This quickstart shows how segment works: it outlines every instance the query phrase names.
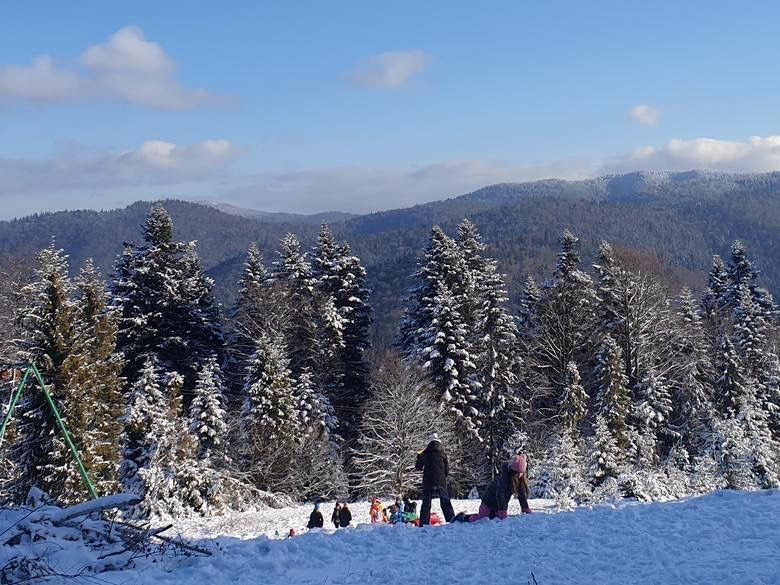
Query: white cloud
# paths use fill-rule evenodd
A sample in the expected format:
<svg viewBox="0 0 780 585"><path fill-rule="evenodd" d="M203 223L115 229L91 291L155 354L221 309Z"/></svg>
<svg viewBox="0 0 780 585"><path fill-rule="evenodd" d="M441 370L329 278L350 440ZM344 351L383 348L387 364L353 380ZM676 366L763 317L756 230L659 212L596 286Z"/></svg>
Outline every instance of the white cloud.
<svg viewBox="0 0 780 585"><path fill-rule="evenodd" d="M47 159L0 159L0 196L18 196L25 193L42 194L68 190L103 188L108 191L128 186L149 185L167 185L217 175L231 163L242 155L243 151L225 139L208 140L192 145L180 145L156 140L144 142L136 149L115 154L86 153L73 148Z"/></svg>
<svg viewBox="0 0 780 585"><path fill-rule="evenodd" d="M5 96L13 98L29 99L44 101L58 101L73 98L80 94L82 81L77 75L69 71L56 69L53 65L51 57L47 55L40 55L33 60L30 66L0 66L0 97Z"/></svg>
<svg viewBox="0 0 780 585"><path fill-rule="evenodd" d="M142 30L133 26L126 26L115 33L107 43L100 45L93 45L84 51L81 56L81 61L92 70L119 71L133 71L151 75L165 75L175 69L175 63L158 44L146 40Z"/></svg>
<svg viewBox="0 0 780 585"><path fill-rule="evenodd" d="M425 71L431 61L430 56L420 49L415 50L386 52L370 57L359 64L351 74L350 79L353 84L363 87L387 89L398 89L404 86L415 76Z"/></svg>
<svg viewBox="0 0 780 585"><path fill-rule="evenodd" d="M91 46L82 53L80 60L82 67L56 68L49 56L43 55L35 58L30 66L0 65L0 99L7 98L19 100L64 102L69 100L102 99L117 100L155 109L173 111L192 109L209 101L214 97L204 90L192 90L181 85L175 78L176 62L157 44L146 40L142 31L136 27L128 26L119 30L106 43Z"/></svg>
<svg viewBox="0 0 780 585"><path fill-rule="evenodd" d="M659 121L661 113L657 108L645 104L641 104L633 107L628 114L631 119L640 124L648 126L655 126Z"/></svg>
<svg viewBox="0 0 780 585"><path fill-rule="evenodd" d="M603 168L618 172L640 170L677 170L704 169L739 172L760 172L780 170L780 136L753 136L744 141L731 141L708 138L699 138L687 140L675 139L660 147L648 146L637 149L629 154L606 161Z"/></svg>

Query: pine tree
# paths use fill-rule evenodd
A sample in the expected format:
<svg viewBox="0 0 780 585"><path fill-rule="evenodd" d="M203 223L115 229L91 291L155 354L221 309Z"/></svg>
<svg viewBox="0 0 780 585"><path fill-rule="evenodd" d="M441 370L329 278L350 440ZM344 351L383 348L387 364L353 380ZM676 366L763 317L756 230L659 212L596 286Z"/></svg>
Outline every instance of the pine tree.
<svg viewBox="0 0 780 585"><path fill-rule="evenodd" d="M437 297L442 287L448 290L453 299L453 306L459 309L467 287L467 267L461 251L457 244L443 232L439 226L433 226L428 245L414 275L417 284L410 292L409 305L405 310L405 316L401 324L401 336L398 345L405 355L421 363L425 360L423 353L427 346L429 331L432 325L437 304Z"/></svg>
<svg viewBox="0 0 780 585"><path fill-rule="evenodd" d="M669 421L672 410L672 398L668 387L663 377L651 372L637 386L639 401L636 408L637 432L643 435L644 443L648 445L649 455L651 459L650 463L654 465L658 463L662 455L660 442L665 440L669 447L672 439L676 437L669 427Z"/></svg>
<svg viewBox="0 0 780 585"><path fill-rule="evenodd" d="M297 398L297 410L299 421L304 433L317 439L328 441L335 429L338 421L328 398L316 390L311 372L305 371L298 377L294 391Z"/></svg>
<svg viewBox="0 0 780 585"><path fill-rule="evenodd" d="M116 276L112 285L113 302L120 314L117 347L126 357L124 376L131 387L149 357L153 356L164 371L181 373L184 377L184 394L190 396L195 383L196 365L214 353L221 354L224 344L220 311L211 294L211 281L203 275L193 243L174 242L172 238L173 222L162 206L154 205L145 220L144 232L145 244L141 246L127 245L117 264Z"/></svg>
<svg viewBox="0 0 780 585"><path fill-rule="evenodd" d="M563 432L569 434L576 443L580 437L579 426L584 419L587 413L587 404L589 397L585 391L581 383L581 379L578 368L574 362L569 362L567 369L567 374L566 381L562 395L561 409L561 423Z"/></svg>
<svg viewBox="0 0 780 585"><path fill-rule="evenodd" d="M312 273L312 268L297 237L292 234L288 234L282 239L277 261L273 265L273 279L283 288L285 309L290 316L287 325L283 330L290 353L290 366L293 374L297 376L306 368L312 370L332 360L334 348L343 346L342 328L343 324L330 295L319 297L316 291L317 282Z"/></svg>
<svg viewBox="0 0 780 585"><path fill-rule="evenodd" d="M543 294L537 306L536 317L537 325L534 329L531 347L531 357L538 372L543 374L545 387L539 391L532 408L538 411L542 419L555 417L566 381L568 364L572 361L583 361L589 352L590 341L595 327L595 312L598 300L590 277L580 269L580 258L577 249L579 240L567 229L561 237L562 249L558 256L553 278L544 283Z"/></svg>
<svg viewBox="0 0 780 585"><path fill-rule="evenodd" d="M678 333L674 339L673 348L674 364L670 371L669 380L674 404L672 425L682 436L683 443L688 452L697 455L704 454L706 438L710 432L715 413L712 396L712 389L715 378L712 347L705 332L703 320L690 289L684 288L679 298L676 319L676 329Z"/></svg>
<svg viewBox="0 0 780 585"><path fill-rule="evenodd" d="M518 335L516 326L506 309L507 297L503 278L497 271L495 261L486 261L481 264L478 282L476 293L480 302L476 311L475 333L477 338L475 345L476 376L480 395L480 426L479 434L486 448L490 469L497 474L505 443L514 432L521 404L518 390L519 382L517 373L522 365L518 353Z"/></svg>
<svg viewBox="0 0 780 585"><path fill-rule="evenodd" d="M705 314L708 318L715 318L715 314L726 304L729 285L729 272L725 264L719 255L714 255L709 273L708 284L703 297L702 303Z"/></svg>
<svg viewBox="0 0 780 585"><path fill-rule="evenodd" d="M283 340L262 335L257 341L256 351L249 366L244 385L245 398L241 414L242 423L249 432L260 432L269 440L281 443L292 442L299 430L293 379Z"/></svg>
<svg viewBox="0 0 780 585"><path fill-rule="evenodd" d="M71 356L76 333L77 309L72 299L74 290L68 275L67 255L52 244L36 255L35 281L20 290L24 302L15 316L22 336L14 342L20 362L36 364L67 426L71 421L71 411L75 405L71 390L73 371ZM34 486L46 491L54 500L73 504L81 494L68 492L68 488L82 485L78 470L51 409L34 380L30 380L26 391L17 406L15 416L17 440L11 452L12 461L19 474L8 488L15 501L23 501L29 489Z"/></svg>
<svg viewBox="0 0 780 585"><path fill-rule="evenodd" d="M357 430L357 419L360 404L368 397L368 365L365 355L370 346L369 331L371 320L371 310L369 304L370 293L366 287L366 273L358 258L353 255L348 243L337 244L328 226L323 224L315 250L313 264L313 273L321 303L329 298L336 315L329 321L337 330L335 339L323 339L323 343L331 346L329 364L320 365L319 371L325 373L320 378L321 382L328 390L328 394L342 426L340 432L343 436L353 438Z"/></svg>
<svg viewBox="0 0 780 585"><path fill-rule="evenodd" d="M122 357L116 350L116 343L118 319L116 312L108 309L109 298L104 283L90 258L81 269L75 281L77 313L73 349L68 361L72 372L71 389L75 404L70 414L70 430L92 482L99 494L105 495L115 493L119 490L119 467L121 460L121 442L122 426L120 420L125 408L125 402L120 390L122 385L121 373L124 365ZM77 486L73 486L73 492L88 497L82 481Z"/></svg>
<svg viewBox="0 0 780 585"><path fill-rule="evenodd" d="M224 402L223 389L220 369L215 356L211 356L202 366L199 372L192 401L189 410L189 431L198 440L198 458L203 459L208 459L224 449L224 442L227 431L226 414L224 408Z"/></svg>
<svg viewBox="0 0 780 585"><path fill-rule="evenodd" d="M627 421L631 406L631 399L624 370L622 352L612 337L607 334L602 343L601 348L597 355L597 361L596 374L598 382L597 403L598 414L612 437L616 446L623 453L628 448Z"/></svg>
<svg viewBox="0 0 780 585"><path fill-rule="evenodd" d="M617 443L606 416L599 414L596 418L590 451L591 459L589 473L595 485L601 484L607 477L617 478L623 462L623 452Z"/></svg>
<svg viewBox="0 0 780 585"><path fill-rule="evenodd" d="M439 397L455 415L467 431L476 433L480 423L479 397L471 379L475 368L466 338L467 332L459 314L455 298L445 284L439 283L434 303L431 323L420 340L424 345L421 352L424 359L423 365L433 380Z"/></svg>

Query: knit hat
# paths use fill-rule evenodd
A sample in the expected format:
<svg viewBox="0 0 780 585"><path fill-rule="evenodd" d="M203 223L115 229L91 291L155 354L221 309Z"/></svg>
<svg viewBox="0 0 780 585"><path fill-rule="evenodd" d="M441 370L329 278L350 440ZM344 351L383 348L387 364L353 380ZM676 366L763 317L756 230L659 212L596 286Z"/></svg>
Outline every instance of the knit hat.
<svg viewBox="0 0 780 585"><path fill-rule="evenodd" d="M527 460L525 455L519 454L521 455L516 455L511 458L509 464L510 469L515 472L521 474L525 474L527 467Z"/></svg>
<svg viewBox="0 0 780 585"><path fill-rule="evenodd" d="M428 438L428 441L431 442L440 442L440 439L438 433L433 432L435 433L430 434Z"/></svg>
<svg viewBox="0 0 780 585"><path fill-rule="evenodd" d="M314 504L314 508L315 510L319 510L320 508L320 504L319 502Z"/></svg>

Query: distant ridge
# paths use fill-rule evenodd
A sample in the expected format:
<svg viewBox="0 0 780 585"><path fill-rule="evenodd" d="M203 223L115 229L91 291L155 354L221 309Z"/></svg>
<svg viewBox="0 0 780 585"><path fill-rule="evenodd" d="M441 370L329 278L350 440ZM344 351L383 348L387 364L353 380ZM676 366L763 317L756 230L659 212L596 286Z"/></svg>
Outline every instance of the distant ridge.
<svg viewBox="0 0 780 585"><path fill-rule="evenodd" d="M227 214L258 220L270 223L285 223L308 224L334 223L346 220L356 216L356 214L336 211L315 213L316 214L302 214L278 212L268 212L236 206L228 203L218 203L207 203L207 205Z"/></svg>

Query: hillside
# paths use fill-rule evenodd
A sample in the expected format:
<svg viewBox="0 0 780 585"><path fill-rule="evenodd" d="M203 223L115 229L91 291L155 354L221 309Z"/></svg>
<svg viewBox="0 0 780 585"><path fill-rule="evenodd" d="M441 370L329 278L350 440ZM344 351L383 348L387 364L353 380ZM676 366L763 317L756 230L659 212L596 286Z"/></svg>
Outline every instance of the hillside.
<svg viewBox="0 0 780 585"><path fill-rule="evenodd" d="M672 288L687 284L700 287L713 254L724 253L733 239L744 239L771 289L780 290L780 173L745 175L704 172L672 173L647 173L643 172L578 181L549 180L530 183L493 185L463 196L409 208L342 219L333 225L336 235L349 241L367 267L377 315L377 337L381 343L391 339L400 311L400 300L414 269L416 255L424 247L431 225L439 224L451 233L463 216L473 219L510 281L510 293L515 300L526 273L541 277L549 273L558 249L557 236L567 227L581 237L585 262L590 264L600 239L607 239L632 255L635 263L661 270ZM285 215L286 222L228 214L209 206L181 201L166 201L166 206L174 219L177 239L198 240L204 268L216 279L216 293L229 304L242 268L244 250L254 240L270 263L279 238L288 231L297 232L305 244L312 244L318 225L308 216ZM137 240L148 202L138 202L124 209L103 212L85 211L49 213L0 223L0 254L4 258L29 255L50 242L52 236L70 255L75 265L92 255L100 267L109 274L123 241Z"/></svg>

